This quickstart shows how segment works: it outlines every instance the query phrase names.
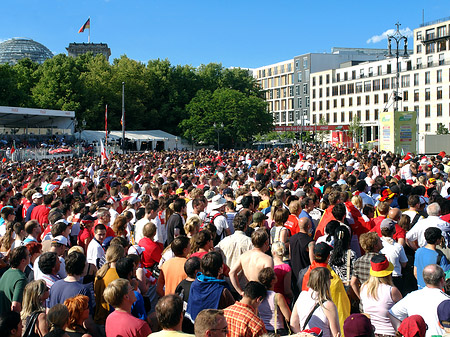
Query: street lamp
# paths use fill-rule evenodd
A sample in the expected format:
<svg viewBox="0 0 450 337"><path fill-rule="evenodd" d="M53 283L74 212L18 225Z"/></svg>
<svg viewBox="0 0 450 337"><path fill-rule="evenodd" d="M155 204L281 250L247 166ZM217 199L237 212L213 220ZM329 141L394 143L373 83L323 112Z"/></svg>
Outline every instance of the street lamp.
<svg viewBox="0 0 450 337"><path fill-rule="evenodd" d="M218 151L220 151L220 132L224 127L223 121L220 125L215 124L217 123L215 121L213 125L213 126L217 133L217 139L218 147Z"/></svg>
<svg viewBox="0 0 450 337"><path fill-rule="evenodd" d="M176 146L176 150L178 150L177 145L178 141L178 137L175 137Z"/></svg>
<svg viewBox="0 0 450 337"><path fill-rule="evenodd" d="M400 72L399 59L400 55L399 48L401 42L403 39L404 48L404 52L402 57L408 57L407 44L407 36L402 35L399 28L401 24L397 22L395 25L397 26L396 31L391 35L387 35L388 41L388 46L389 54L386 56L390 57L394 56L391 50L391 45L392 41L395 41L396 45L395 55L396 59L397 68L396 81L396 90L394 93L394 112L398 112L398 101L402 99L399 95L400 79Z"/></svg>

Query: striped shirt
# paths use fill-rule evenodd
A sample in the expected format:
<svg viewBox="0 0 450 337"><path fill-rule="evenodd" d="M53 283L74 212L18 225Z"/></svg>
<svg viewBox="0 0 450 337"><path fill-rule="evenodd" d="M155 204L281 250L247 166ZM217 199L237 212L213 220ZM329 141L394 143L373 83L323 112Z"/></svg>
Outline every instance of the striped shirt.
<svg viewBox="0 0 450 337"><path fill-rule="evenodd" d="M251 306L244 304L240 302L236 302L234 305L230 306L224 310L224 315L228 324L228 328L229 332L227 337L253 337L260 336L266 332L265 326L262 320L256 315L255 310Z"/></svg>

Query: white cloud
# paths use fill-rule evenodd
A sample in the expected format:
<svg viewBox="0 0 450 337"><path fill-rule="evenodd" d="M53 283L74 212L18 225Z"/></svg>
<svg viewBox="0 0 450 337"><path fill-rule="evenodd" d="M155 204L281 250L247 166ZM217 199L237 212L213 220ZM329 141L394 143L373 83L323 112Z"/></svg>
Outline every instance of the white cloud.
<svg viewBox="0 0 450 337"><path fill-rule="evenodd" d="M386 31L379 35L375 35L370 38L365 42L368 44L373 43L377 43L388 38L387 37L388 35L392 35L396 32L395 31L394 29L390 29ZM412 30L408 27L404 29L400 29L400 33L408 38L413 36L413 34Z"/></svg>

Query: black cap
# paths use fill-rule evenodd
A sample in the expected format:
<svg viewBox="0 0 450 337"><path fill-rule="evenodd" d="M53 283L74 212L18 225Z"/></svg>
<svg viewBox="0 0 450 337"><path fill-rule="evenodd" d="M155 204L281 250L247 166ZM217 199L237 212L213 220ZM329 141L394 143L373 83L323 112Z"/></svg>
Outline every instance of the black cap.
<svg viewBox="0 0 450 337"><path fill-rule="evenodd" d="M314 255L319 256L324 258L328 257L333 248L329 245L327 243L321 242L317 244L316 244L314 248Z"/></svg>

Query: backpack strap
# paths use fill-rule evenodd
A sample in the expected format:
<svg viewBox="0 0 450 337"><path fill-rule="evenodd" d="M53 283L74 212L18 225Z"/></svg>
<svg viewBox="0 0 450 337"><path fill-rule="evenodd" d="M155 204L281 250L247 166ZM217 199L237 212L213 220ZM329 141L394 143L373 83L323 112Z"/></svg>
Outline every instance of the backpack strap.
<svg viewBox="0 0 450 337"><path fill-rule="evenodd" d="M411 227L413 226L417 223L421 216L421 214L417 213L416 214L411 223Z"/></svg>

